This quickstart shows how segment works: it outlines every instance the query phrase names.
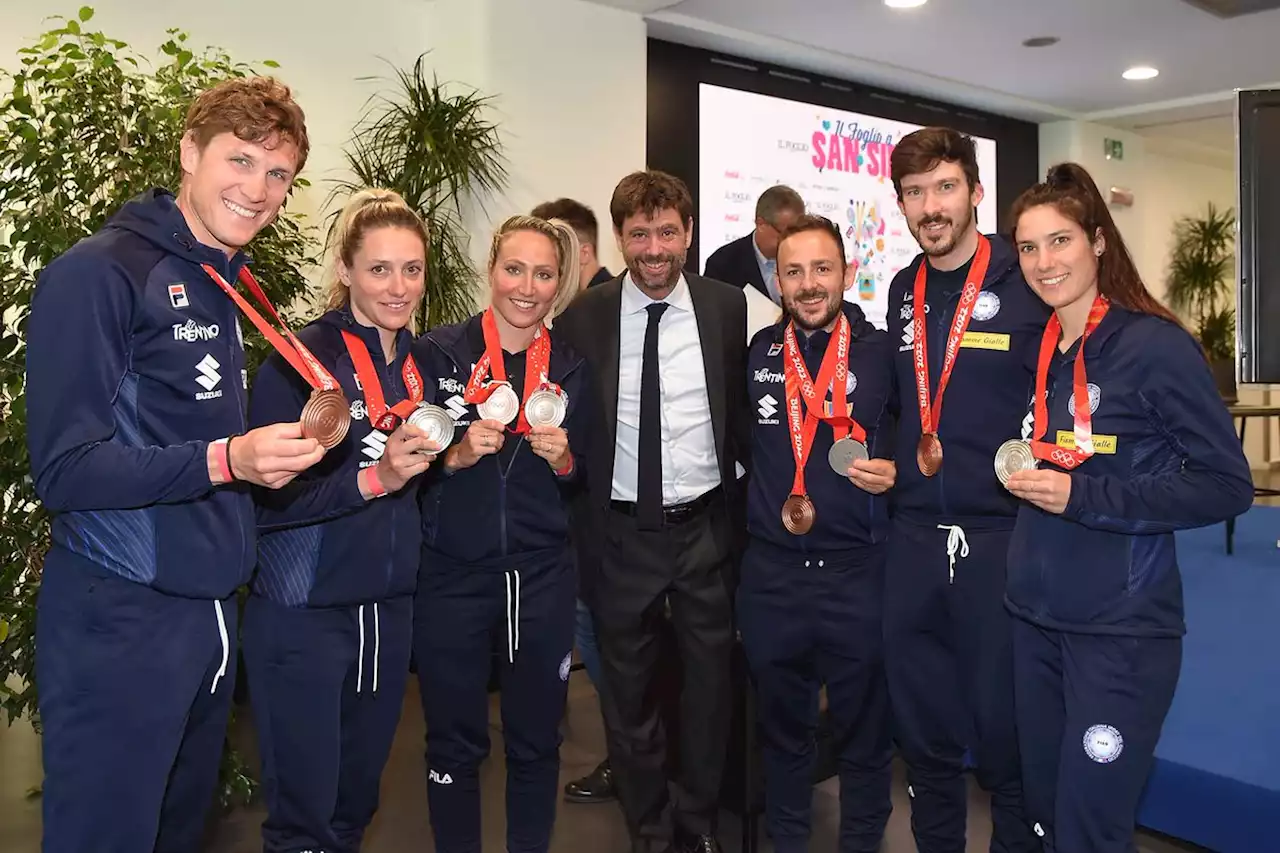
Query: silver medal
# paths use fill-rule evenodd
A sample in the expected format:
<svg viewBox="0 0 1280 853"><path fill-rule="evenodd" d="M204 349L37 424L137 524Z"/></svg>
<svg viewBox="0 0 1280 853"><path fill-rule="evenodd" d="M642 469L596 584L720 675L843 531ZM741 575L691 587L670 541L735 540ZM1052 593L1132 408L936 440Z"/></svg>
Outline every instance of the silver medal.
<svg viewBox="0 0 1280 853"><path fill-rule="evenodd" d="M406 419L407 423L421 430L425 433L428 440L436 444L438 448L437 452L441 452L451 444L454 436L455 423L446 410L438 406L424 403L419 405Z"/></svg>
<svg viewBox="0 0 1280 853"><path fill-rule="evenodd" d="M478 404L477 409L480 419L496 421L504 425L509 425L517 416L520 405L519 399L511 385L505 382L500 382L486 400Z"/></svg>
<svg viewBox="0 0 1280 853"><path fill-rule="evenodd" d="M1021 439L1012 439L1003 443L999 448L995 456L994 464L995 472L1001 484L1007 488L1010 476L1018 471L1033 470L1038 467L1038 462L1033 453L1029 442Z"/></svg>
<svg viewBox="0 0 1280 853"><path fill-rule="evenodd" d="M567 396L562 392L545 388L534 392L526 402L524 409L526 419L531 426L542 426L559 427L563 422L567 412Z"/></svg>
<svg viewBox="0 0 1280 853"><path fill-rule="evenodd" d="M869 459L869 453L864 443L846 437L835 442L828 453L828 462L832 469L841 476L847 476L854 461Z"/></svg>

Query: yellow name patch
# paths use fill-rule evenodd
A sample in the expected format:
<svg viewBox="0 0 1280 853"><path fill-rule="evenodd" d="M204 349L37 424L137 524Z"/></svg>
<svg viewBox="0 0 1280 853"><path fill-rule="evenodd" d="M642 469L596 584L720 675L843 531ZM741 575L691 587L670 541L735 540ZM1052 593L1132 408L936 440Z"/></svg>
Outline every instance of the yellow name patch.
<svg viewBox="0 0 1280 853"><path fill-rule="evenodd" d="M1117 436L1093 434L1094 453L1099 454L1115 455L1117 446ZM1071 450L1075 450L1075 436L1073 431L1059 430L1057 434L1057 446Z"/></svg>
<svg viewBox="0 0 1280 853"><path fill-rule="evenodd" d="M961 343L961 348L974 348L988 350L1009 352L1010 348L1010 334L969 331L965 333Z"/></svg>

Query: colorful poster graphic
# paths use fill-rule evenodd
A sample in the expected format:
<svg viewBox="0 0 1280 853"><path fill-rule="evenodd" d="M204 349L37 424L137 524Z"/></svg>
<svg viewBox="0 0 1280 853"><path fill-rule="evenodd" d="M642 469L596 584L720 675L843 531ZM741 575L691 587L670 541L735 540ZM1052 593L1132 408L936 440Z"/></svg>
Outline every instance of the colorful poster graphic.
<svg viewBox="0 0 1280 853"><path fill-rule="evenodd" d="M920 126L704 84L700 86L699 208L695 224L699 234L699 270L714 250L753 231L755 201L768 186L784 183L799 192L809 211L833 219L844 235L846 256L855 271L855 282L845 297L861 306L871 322L884 329L888 288L894 275L919 252L900 211L889 173L889 159L897 140ZM979 207L979 227L988 232L994 229L998 211L995 188L996 142L975 136L985 196Z"/></svg>

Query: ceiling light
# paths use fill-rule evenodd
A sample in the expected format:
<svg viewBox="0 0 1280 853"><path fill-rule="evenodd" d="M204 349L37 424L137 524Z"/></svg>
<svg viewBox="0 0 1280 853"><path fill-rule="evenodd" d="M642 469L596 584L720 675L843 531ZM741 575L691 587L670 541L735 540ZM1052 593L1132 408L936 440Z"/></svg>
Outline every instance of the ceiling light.
<svg viewBox="0 0 1280 853"><path fill-rule="evenodd" d="M899 9L906 8L912 8L921 6L925 4L928 0L884 0L886 6Z"/></svg>
<svg viewBox="0 0 1280 853"><path fill-rule="evenodd" d="M1034 37L1026 39L1022 43L1023 47L1033 48L1048 47L1057 44L1060 38L1052 36L1043 36L1039 37Z"/></svg>
<svg viewBox="0 0 1280 853"><path fill-rule="evenodd" d="M1157 76L1159 72L1154 67L1144 66L1135 66L1125 71L1122 76L1127 80L1144 80L1151 79Z"/></svg>

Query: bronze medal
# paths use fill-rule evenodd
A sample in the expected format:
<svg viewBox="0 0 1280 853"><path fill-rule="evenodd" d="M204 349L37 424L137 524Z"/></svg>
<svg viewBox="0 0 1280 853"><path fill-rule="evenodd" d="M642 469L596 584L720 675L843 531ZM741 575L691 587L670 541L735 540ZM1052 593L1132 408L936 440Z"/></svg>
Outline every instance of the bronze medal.
<svg viewBox="0 0 1280 853"><path fill-rule="evenodd" d="M808 496L792 494L787 498L782 508L782 522L787 531L794 535L805 535L812 529L816 516L816 509Z"/></svg>
<svg viewBox="0 0 1280 853"><path fill-rule="evenodd" d="M326 450L331 449L341 443L348 433L351 418L349 404L341 391L337 389L315 390L300 414L303 437L316 439Z"/></svg>
<svg viewBox="0 0 1280 853"><path fill-rule="evenodd" d="M942 465L943 453L941 442L937 435L933 433L927 433L922 435L917 447L917 462L920 470L924 476L929 477L936 475Z"/></svg>

